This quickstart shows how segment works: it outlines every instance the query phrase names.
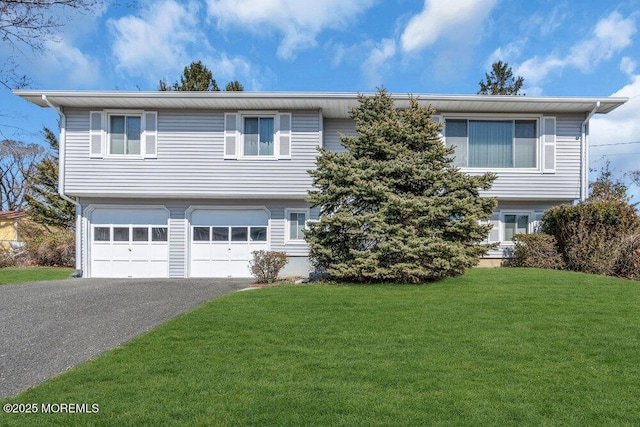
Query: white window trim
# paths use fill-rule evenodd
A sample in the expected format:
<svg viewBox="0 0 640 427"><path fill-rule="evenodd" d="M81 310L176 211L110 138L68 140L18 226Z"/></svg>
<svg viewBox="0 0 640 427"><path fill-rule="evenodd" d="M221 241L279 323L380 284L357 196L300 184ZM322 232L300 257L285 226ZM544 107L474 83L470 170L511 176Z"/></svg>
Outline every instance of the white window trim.
<svg viewBox="0 0 640 427"><path fill-rule="evenodd" d="M278 160L279 156L279 129L280 125L279 120L279 116L277 111L238 111L238 118L237 129L239 129L240 138L239 139L239 146L237 147L238 159L245 160ZM273 155L265 156L267 155L245 155L244 151L245 143L245 118L273 118L274 122L273 149Z"/></svg>
<svg viewBox="0 0 640 427"><path fill-rule="evenodd" d="M104 137L104 146L103 148L104 158L115 159L144 159L146 156L146 142L144 138L144 134L146 127L145 110L105 110ZM133 116L140 117L140 154L111 154L111 116Z"/></svg>
<svg viewBox="0 0 640 427"><path fill-rule="evenodd" d="M494 120L500 121L511 120L535 120L537 124L536 127L538 133L536 148L536 168L479 168L464 166L459 169L465 172L484 172L489 171L494 172L525 173L538 172L542 173L543 169L543 152L542 147L544 143L543 137L543 115L519 114L503 114L481 113L466 114L462 113L449 113L440 115L439 119L443 126L442 131L442 141L446 144L446 119L467 120L485 120L489 121Z"/></svg>
<svg viewBox="0 0 640 427"><path fill-rule="evenodd" d="M310 221L310 209L300 208L285 208L285 244L307 244L305 239L291 239L290 232L290 213L301 213L305 214L305 230L308 229L308 224Z"/></svg>
<svg viewBox="0 0 640 427"><path fill-rule="evenodd" d="M505 216L510 215L528 215L527 234L532 234L534 230L533 229L535 218L535 211L519 210L501 210L499 218L500 218L500 242L502 243L511 244L515 243L511 240L506 240L505 236L506 234L506 225Z"/></svg>

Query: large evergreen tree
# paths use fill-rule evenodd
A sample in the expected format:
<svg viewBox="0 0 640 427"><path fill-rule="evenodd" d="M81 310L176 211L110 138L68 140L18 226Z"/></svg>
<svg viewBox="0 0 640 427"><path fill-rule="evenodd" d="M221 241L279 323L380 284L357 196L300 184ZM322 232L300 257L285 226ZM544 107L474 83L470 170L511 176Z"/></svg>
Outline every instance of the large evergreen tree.
<svg viewBox="0 0 640 427"><path fill-rule="evenodd" d="M75 225L75 205L61 198L58 193L58 160L59 146L57 138L50 129L44 128L44 136L50 147L49 154L35 166L33 173L28 177L25 197L28 215L37 223L70 229Z"/></svg>
<svg viewBox="0 0 640 427"><path fill-rule="evenodd" d="M524 78L520 76L514 78L512 69L508 64L501 61L492 64L491 74L485 72L485 81L480 81L479 83L480 89L477 94L492 95L520 95L520 91L524 83Z"/></svg>
<svg viewBox="0 0 640 427"><path fill-rule="evenodd" d="M376 95L359 97L360 104L350 112L356 124L357 137L341 137L345 152L321 151L316 170L310 171L315 189L309 192L308 202L321 208L320 221L311 223L305 235L311 249L310 256L316 268L323 269L336 279L365 282L390 281L418 283L463 273L466 268L475 265L489 247L481 244L490 227L479 222L490 217L495 206L495 199L479 197L479 191L489 189L496 176L489 174L473 176L462 173L452 162L453 149L445 147L440 135L441 126L432 121L433 109L419 105L416 99L412 98L408 109L396 109L392 97L384 90L380 90Z"/></svg>

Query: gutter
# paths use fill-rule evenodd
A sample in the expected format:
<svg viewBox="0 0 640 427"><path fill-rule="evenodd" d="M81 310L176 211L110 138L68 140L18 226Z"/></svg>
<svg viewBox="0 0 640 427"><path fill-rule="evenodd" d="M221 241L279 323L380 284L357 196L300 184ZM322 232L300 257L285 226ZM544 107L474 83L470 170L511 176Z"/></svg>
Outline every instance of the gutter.
<svg viewBox="0 0 640 427"><path fill-rule="evenodd" d="M582 173L581 180L581 194L580 201L586 201L588 194L589 156L589 143L587 129L588 124L590 120L598 111L601 105L601 101L597 101L591 111L582 123L581 130L581 143L582 141L581 154L582 165L581 169Z"/></svg>
<svg viewBox="0 0 640 427"><path fill-rule="evenodd" d="M65 171L66 145L66 117L61 107L57 107L49 101L46 95L42 94L42 99L44 103L57 112L60 117L61 123L60 129L61 127L59 142L59 160L58 193L61 198L75 205L76 209L76 272L73 276L77 277L82 268L81 259L82 259L81 252L82 248L80 238L77 236L81 235L81 228L82 208L77 199L72 199L64 193Z"/></svg>

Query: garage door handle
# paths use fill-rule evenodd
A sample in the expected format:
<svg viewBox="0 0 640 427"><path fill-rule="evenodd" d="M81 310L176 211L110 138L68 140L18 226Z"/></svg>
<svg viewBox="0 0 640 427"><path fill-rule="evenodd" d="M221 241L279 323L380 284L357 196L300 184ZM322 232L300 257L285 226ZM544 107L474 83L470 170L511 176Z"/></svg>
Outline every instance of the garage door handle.
<svg viewBox="0 0 640 427"><path fill-rule="evenodd" d="M130 248L128 248L128 251L130 252L133 250Z"/></svg>

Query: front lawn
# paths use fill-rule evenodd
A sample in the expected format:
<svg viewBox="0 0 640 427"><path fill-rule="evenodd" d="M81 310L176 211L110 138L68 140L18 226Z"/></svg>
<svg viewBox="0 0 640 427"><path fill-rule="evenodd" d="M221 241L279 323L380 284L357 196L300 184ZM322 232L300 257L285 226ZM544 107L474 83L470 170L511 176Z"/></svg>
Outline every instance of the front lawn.
<svg viewBox="0 0 640 427"><path fill-rule="evenodd" d="M0 268L0 285L19 283L65 279L75 270L68 268L53 268L37 267L35 268Z"/></svg>
<svg viewBox="0 0 640 427"><path fill-rule="evenodd" d="M123 346L4 403L97 403L100 412L89 414L0 414L0 424L15 425L404 425L640 425L640 283L584 274L532 269L473 269L462 277L422 286L286 286L239 292L211 302Z"/></svg>

